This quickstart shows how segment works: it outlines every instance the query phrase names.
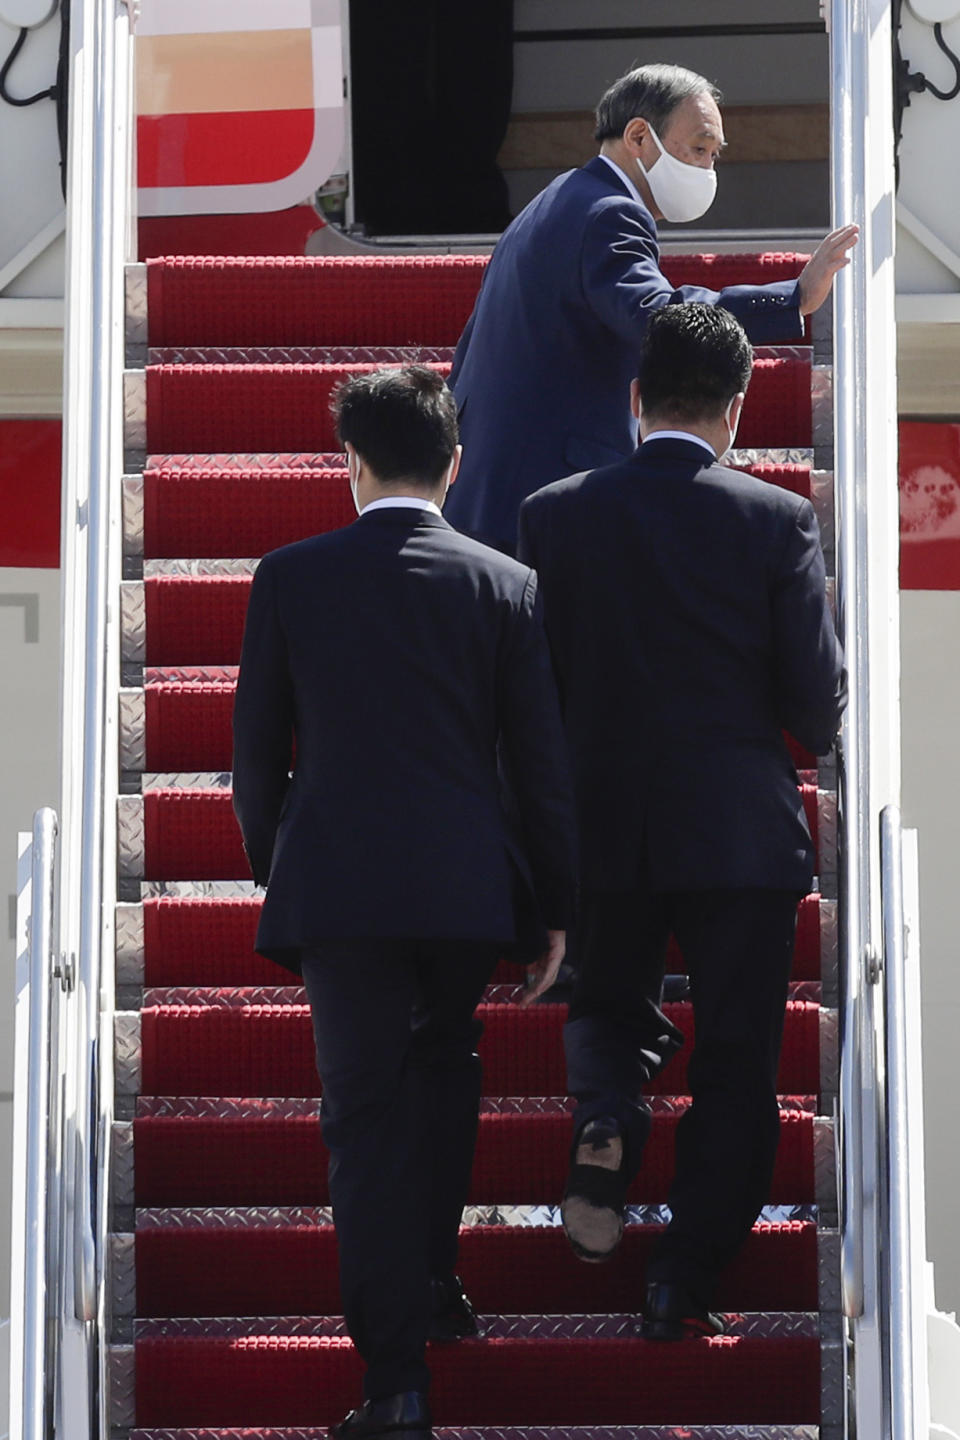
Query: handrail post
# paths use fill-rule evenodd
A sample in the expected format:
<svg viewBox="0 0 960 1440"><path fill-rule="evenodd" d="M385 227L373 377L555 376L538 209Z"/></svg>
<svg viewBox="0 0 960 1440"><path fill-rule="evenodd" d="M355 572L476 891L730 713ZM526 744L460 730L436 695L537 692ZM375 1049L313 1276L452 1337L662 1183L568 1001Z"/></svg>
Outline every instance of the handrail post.
<svg viewBox="0 0 960 1440"><path fill-rule="evenodd" d="M841 999L843 1004L841 1063L841 1239L843 1307L854 1352L849 1431L884 1440L889 1436L888 1355L881 1268L885 1242L883 992L879 984L882 948L880 811L900 799L897 417L894 261L895 219L890 17L888 0L825 0L831 46L831 176L834 225L858 222L861 240L835 283L835 470L838 618L849 671L849 704L841 735L840 800Z"/></svg>
<svg viewBox="0 0 960 1440"><path fill-rule="evenodd" d="M60 1177L50 1170L50 1139L57 1127L51 1123L51 1011L60 987L55 985L55 950L57 817L50 808L36 813L31 840L22 845L18 895L18 936L24 943L17 962L13 1171L18 1178L12 1196L10 1403L10 1435L29 1440L46 1440L50 1424L51 1380L51 1340L49 1318L56 1306L57 1266L50 1263L49 1228Z"/></svg>

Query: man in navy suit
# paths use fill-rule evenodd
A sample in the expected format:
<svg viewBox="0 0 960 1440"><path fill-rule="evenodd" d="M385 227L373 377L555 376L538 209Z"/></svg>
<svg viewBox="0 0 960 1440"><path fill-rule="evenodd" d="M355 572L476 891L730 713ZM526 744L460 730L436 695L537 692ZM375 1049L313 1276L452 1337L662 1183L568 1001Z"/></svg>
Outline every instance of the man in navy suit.
<svg viewBox="0 0 960 1440"><path fill-rule="evenodd" d="M644 1333L653 1340L720 1332L724 1322L709 1310L716 1278L743 1242L768 1195L779 1131L777 1073L798 903L814 877L814 851L783 729L819 755L831 748L845 701L844 669L827 600L817 522L808 500L716 463L734 437L752 365L751 347L739 323L723 308L692 304L662 308L648 328L631 399L643 442L629 460L556 482L528 499L520 512L520 554L538 573L572 761L579 816L582 886L577 940L581 965L565 1031L569 1089L576 1099L572 1164L562 1211L567 1234L581 1258L600 1261L613 1253L622 1235L624 1200L651 1127L642 1089L676 1050L682 1038L660 1009L667 940L674 933L690 978L696 1039L688 1071L693 1104L678 1125L670 1223L649 1264Z"/></svg>
<svg viewBox="0 0 960 1440"><path fill-rule="evenodd" d="M356 378L341 389L336 408L359 518L352 526L272 552L258 566L249 602L234 713L234 802L254 877L267 887L256 948L302 974L312 1010L346 1323L367 1368L364 1404L332 1432L340 1440L430 1440L426 1339L451 1340L476 1333L476 1319L453 1270L477 1133L480 1078L475 1011L501 952L533 933L525 920L539 914L527 1005L553 983L574 901L575 820L566 749L533 571L453 530L440 511L460 456L454 398L434 371L409 367ZM499 762L511 768L518 834L503 809Z"/></svg>
<svg viewBox="0 0 960 1440"><path fill-rule="evenodd" d="M457 348L450 381L457 399L465 455L460 481L447 509L451 524L513 553L520 502L533 491L562 476L630 456L638 434L628 401L640 343L649 317L666 304L690 301L722 305L739 319L751 340L761 345L801 339L803 317L822 305L858 231L846 226L825 239L796 281L712 291L691 285L674 289L660 271L656 221L693 219L707 211L716 190L715 160L725 145L717 92L705 78L675 66L651 65L630 72L615 83L598 104L596 133L601 153L582 168L558 176L508 227L492 256L475 308Z"/></svg>

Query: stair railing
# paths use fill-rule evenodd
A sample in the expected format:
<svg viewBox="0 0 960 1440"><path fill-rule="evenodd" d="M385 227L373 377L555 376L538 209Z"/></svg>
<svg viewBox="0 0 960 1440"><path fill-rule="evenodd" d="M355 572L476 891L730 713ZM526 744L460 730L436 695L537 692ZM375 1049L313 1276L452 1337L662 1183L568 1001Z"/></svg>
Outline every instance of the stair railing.
<svg viewBox="0 0 960 1440"><path fill-rule="evenodd" d="M116 892L116 795L118 782L119 592L121 557L120 490L123 467L124 264L132 256L132 5L112 0L71 0L71 34L64 360L64 439L62 531L61 837L59 871L59 949L74 977L75 993L60 1056L64 1119L60 1161L64 1180L59 1206L61 1282L56 1320L57 1369L54 1378L54 1424L58 1440L91 1440L108 1435L107 1327L104 1278L108 1231L107 1180L112 1114L113 929Z"/></svg>
<svg viewBox="0 0 960 1440"><path fill-rule="evenodd" d="M922 1136L907 1136L908 1084L916 1084L917 988L904 983L904 897L899 812L900 773L897 416L894 256L895 226L890 14L887 0L825 0L831 43L833 223L858 222L861 233L849 267L837 277L834 314L838 617L849 669L850 700L841 735L839 765L842 1038L840 1100L841 1284L848 1339L847 1432L882 1440L925 1440L929 1433L925 1346L918 1341L916 1274L925 1249L922 1204L909 1171L917 1165L922 1188Z"/></svg>
<svg viewBox="0 0 960 1440"><path fill-rule="evenodd" d="M51 809L36 812L32 834L20 836L18 880L13 1162L11 1233L10 1387L9 1434L28 1440L45 1440L51 1429L56 1335L52 1320L59 1310L58 1211L63 1181L59 1143L60 1103L59 1065L55 1061L60 1024L61 975L56 946L56 909L57 817Z"/></svg>

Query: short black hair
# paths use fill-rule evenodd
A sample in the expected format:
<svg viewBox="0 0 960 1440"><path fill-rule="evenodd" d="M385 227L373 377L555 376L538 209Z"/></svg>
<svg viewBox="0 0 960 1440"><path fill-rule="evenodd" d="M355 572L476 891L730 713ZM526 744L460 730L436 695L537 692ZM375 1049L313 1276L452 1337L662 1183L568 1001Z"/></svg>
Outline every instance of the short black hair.
<svg viewBox="0 0 960 1440"><path fill-rule="evenodd" d="M437 370L421 365L407 365L357 375L340 385L332 397L331 408L342 445L351 444L380 482L388 483L407 479L433 489L439 484L452 459L459 437L456 401Z"/></svg>
<svg viewBox="0 0 960 1440"><path fill-rule="evenodd" d="M662 137L671 112L683 101L691 96L707 93L719 104L723 98L721 92L706 78L686 68L661 63L634 68L612 84L601 98L596 108L595 140L619 139L630 120L639 117L646 119Z"/></svg>
<svg viewBox="0 0 960 1440"><path fill-rule="evenodd" d="M753 365L752 347L740 323L724 308L698 303L665 305L651 320L641 346L637 377L645 416L669 416L689 421L715 418L723 414L733 397L747 389Z"/></svg>

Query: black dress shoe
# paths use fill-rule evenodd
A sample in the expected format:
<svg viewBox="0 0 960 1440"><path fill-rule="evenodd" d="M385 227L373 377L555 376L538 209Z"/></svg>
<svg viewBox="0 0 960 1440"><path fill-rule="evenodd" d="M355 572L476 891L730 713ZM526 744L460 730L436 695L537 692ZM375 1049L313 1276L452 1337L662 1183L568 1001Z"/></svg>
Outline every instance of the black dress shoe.
<svg viewBox="0 0 960 1440"><path fill-rule="evenodd" d="M329 1428L332 1440L385 1440L433 1440L432 1423L429 1405L426 1395L417 1391L409 1391L374 1401L367 1400L358 1410L351 1411L338 1425Z"/></svg>
<svg viewBox="0 0 960 1440"><path fill-rule="evenodd" d="M587 1123L574 1139L568 1180L561 1206L562 1223L575 1254L584 1261L598 1263L611 1258L623 1236L623 1215L628 1185L624 1164L624 1144L620 1127L614 1119L605 1117Z"/></svg>
<svg viewBox="0 0 960 1440"><path fill-rule="evenodd" d="M431 1279L432 1311L428 1335L429 1340L438 1343L450 1342L477 1336L479 1331L476 1313L457 1275Z"/></svg>
<svg viewBox="0 0 960 1440"><path fill-rule="evenodd" d="M727 1327L724 1316L707 1310L683 1287L669 1282L651 1282L647 1287L641 1332L644 1339L655 1341L678 1341L683 1339L725 1334Z"/></svg>

